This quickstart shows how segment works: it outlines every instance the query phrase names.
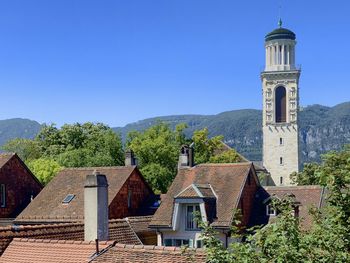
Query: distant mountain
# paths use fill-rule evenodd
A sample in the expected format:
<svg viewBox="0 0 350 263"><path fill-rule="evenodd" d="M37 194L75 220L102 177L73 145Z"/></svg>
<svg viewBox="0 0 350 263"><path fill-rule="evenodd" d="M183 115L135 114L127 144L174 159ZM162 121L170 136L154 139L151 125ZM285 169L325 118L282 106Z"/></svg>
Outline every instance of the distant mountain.
<svg viewBox="0 0 350 263"><path fill-rule="evenodd" d="M163 121L169 124L173 128L180 123L187 123L189 128L185 131L188 136L192 135L193 131L207 127L209 130L210 136L223 135L227 144L234 148L250 160L261 160L262 152L262 132L261 128L262 118L262 111L247 109L224 112L216 115L184 115L157 117L143 120L129 124L124 127L112 128L117 132L125 139L128 132L135 130L142 131L155 124L159 121ZM300 113L300 130L301 158L302 162L319 161L321 154L331 150L338 150L345 144L350 144L350 102L346 102L332 107L327 107L319 105L314 105L303 108ZM41 126L38 122L26 119L10 119L0 121L0 146L9 140L15 138L33 138L39 131Z"/></svg>
<svg viewBox="0 0 350 263"><path fill-rule="evenodd" d="M159 117L147 119L126 125L125 127L114 128L115 131L120 133L124 139L129 131L136 130L141 131L153 125L159 121L163 121L169 123L171 127L175 127L178 123L187 123L189 127L186 131L186 135L190 136L194 130L201 129L205 127L209 128L210 136L223 135L227 144L234 148L250 160L261 160L262 152L262 132L261 128L262 118L262 111L248 109L225 112L215 115L183 115ZM350 144L350 101L331 107L316 105L309 106L301 110L300 115L300 128L301 162L319 161L321 154L331 150L338 150L345 144Z"/></svg>
<svg viewBox="0 0 350 263"><path fill-rule="evenodd" d="M0 146L4 145L6 142L12 139L17 138L27 138L31 139L35 137L36 135L40 130L41 126L38 122L26 119L17 118L13 118L15 119L0 120Z"/></svg>

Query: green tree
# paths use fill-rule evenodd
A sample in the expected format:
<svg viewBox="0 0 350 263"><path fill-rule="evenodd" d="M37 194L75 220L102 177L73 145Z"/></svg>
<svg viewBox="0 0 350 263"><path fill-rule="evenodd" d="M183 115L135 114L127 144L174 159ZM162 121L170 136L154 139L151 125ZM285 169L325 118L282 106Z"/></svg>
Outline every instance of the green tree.
<svg viewBox="0 0 350 263"><path fill-rule="evenodd" d="M31 140L29 139L18 138L8 141L4 146L3 144L2 149L8 152L12 152L17 153L20 158L24 161L40 158L41 154L41 151L39 145L36 141Z"/></svg>
<svg viewBox="0 0 350 263"><path fill-rule="evenodd" d="M68 167L104 166L122 165L124 160L121 137L114 133L112 129L105 125L100 123L94 124L89 122L82 124L77 123L72 125L68 124L63 125L61 129L59 129L54 125L44 125L42 129L35 139L35 140L39 145L43 156L55 159L61 166Z"/></svg>
<svg viewBox="0 0 350 263"><path fill-rule="evenodd" d="M196 131L193 133L192 140L194 142L195 152L195 163L197 164L210 162L210 158L214 156L215 155L215 151L221 148L222 144L223 136L216 136L211 138L210 139L208 135L209 133L207 128L204 128L204 129Z"/></svg>
<svg viewBox="0 0 350 263"><path fill-rule="evenodd" d="M177 126L175 131L172 131L168 125L160 121L159 123L142 132L135 131L128 134L127 145L128 148L132 149L137 157L140 169L142 173L156 192L165 192L176 175L179 149L181 145L185 140L183 133L183 130L187 127L183 125Z"/></svg>
<svg viewBox="0 0 350 263"><path fill-rule="evenodd" d="M46 185L62 168L57 162L51 159L41 158L33 160L27 162L27 166L38 179L42 184Z"/></svg>
<svg viewBox="0 0 350 263"><path fill-rule="evenodd" d="M321 210L314 208L309 211L313 217L313 223L310 230L301 230L299 219L292 214L294 204L292 199L288 198L280 200L274 198L273 203L275 209L279 212L275 221L264 227L248 231L243 231L236 227L240 221L236 221L231 234L244 242L234 242L229 250L224 249L220 241L216 238L216 234L210 226L204 225L203 230L204 243L207 248L208 262L221 262L225 263L242 262L248 263L252 262L293 262L297 263L305 262L309 263L318 262L350 262L350 192L349 188L350 182L350 147L346 146L342 151L336 152L330 152L323 156L323 162L319 165L313 165L309 167L305 174L309 173L316 178L327 188L327 198L325 202L326 206Z"/></svg>
<svg viewBox="0 0 350 263"><path fill-rule="evenodd" d="M223 152L210 157L209 162L212 163L236 163L241 161L241 157L240 156L234 149L230 149Z"/></svg>

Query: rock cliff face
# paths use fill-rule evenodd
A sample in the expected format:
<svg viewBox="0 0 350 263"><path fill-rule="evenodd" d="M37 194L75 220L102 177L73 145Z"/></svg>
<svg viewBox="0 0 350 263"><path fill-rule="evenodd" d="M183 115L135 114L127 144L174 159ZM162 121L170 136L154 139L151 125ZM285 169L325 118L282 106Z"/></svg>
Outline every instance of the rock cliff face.
<svg viewBox="0 0 350 263"><path fill-rule="evenodd" d="M304 162L319 161L321 154L331 150L337 150L346 144L350 144L350 103L343 103L331 108L318 105L311 106L306 108L300 112L300 140L302 159Z"/></svg>

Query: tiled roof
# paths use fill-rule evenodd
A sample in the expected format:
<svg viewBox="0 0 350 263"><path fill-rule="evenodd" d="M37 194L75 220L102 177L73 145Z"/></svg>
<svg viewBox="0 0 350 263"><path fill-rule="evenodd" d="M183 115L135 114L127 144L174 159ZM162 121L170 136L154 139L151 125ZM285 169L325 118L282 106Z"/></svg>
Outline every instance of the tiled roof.
<svg viewBox="0 0 350 263"><path fill-rule="evenodd" d="M323 206L326 192L324 188L320 186L287 186L283 187L279 186L269 187L260 188L255 196L253 212L250 225L263 225L269 223L273 219L266 215L266 204L269 199L273 196L277 197L281 199L287 196L291 195L295 195L295 200L298 204L299 212L299 216L302 220L302 224L303 228L309 228L312 223L312 219L308 212L311 207L320 208Z"/></svg>
<svg viewBox="0 0 350 263"><path fill-rule="evenodd" d="M109 205L111 203L121 188L135 169L135 167L126 167L104 167L82 168L71 168L65 169L58 173L52 180L16 219L16 223L27 222L78 222L83 220L84 214L84 183L87 175L92 174L95 169L102 174L106 175L109 186L108 195ZM63 204L62 202L68 194L76 195L69 204Z"/></svg>
<svg viewBox="0 0 350 263"><path fill-rule="evenodd" d="M186 188L179 193L179 194L174 197L176 198L216 198L216 196L212 188L209 184L192 184Z"/></svg>
<svg viewBox="0 0 350 263"><path fill-rule="evenodd" d="M130 217L126 218L134 232L138 234L140 233L147 232L155 232L149 228L149 225L153 217L154 216L138 216L136 217ZM121 243L123 243L122 241Z"/></svg>
<svg viewBox="0 0 350 263"><path fill-rule="evenodd" d="M96 252L96 246L95 242L73 241L60 240L24 239L14 239L1 257L0 260L1 263L63 263L61 262L70 263L78 263L89 262L91 258ZM104 249L112 244L111 242L100 242L99 245L100 249Z"/></svg>
<svg viewBox="0 0 350 263"><path fill-rule="evenodd" d="M133 246L127 245L117 244L109 248L103 253L96 257L92 262L95 263L101 262L106 263L186 263L190 262L195 263L206 263L206 256L204 250L200 249L188 249L187 251L183 251L181 248L169 247L143 246Z"/></svg>
<svg viewBox="0 0 350 263"><path fill-rule="evenodd" d="M252 163L238 163L234 164L203 164L190 168L184 168L180 169L169 190L165 197L163 198L160 206L153 217L150 225L154 228L171 227L172 225L172 215L173 211L174 197L192 184L210 184L217 196L217 220L211 225L215 227L230 227L232 222L233 209L237 208L241 194L242 188L249 173L253 166Z"/></svg>
<svg viewBox="0 0 350 263"><path fill-rule="evenodd" d="M84 240L84 227L83 223L59 223L61 224L41 225L15 226L3 227L0 228L0 255L2 254L11 241L15 238L25 238L44 239L67 240L75 240L79 241ZM115 241L122 243L129 244L135 244L139 245L142 244L137 235L125 219L117 219L109 221L109 239Z"/></svg>
<svg viewBox="0 0 350 263"><path fill-rule="evenodd" d="M1 153L0 156L0 168L4 166L14 155L15 157L15 153Z"/></svg>

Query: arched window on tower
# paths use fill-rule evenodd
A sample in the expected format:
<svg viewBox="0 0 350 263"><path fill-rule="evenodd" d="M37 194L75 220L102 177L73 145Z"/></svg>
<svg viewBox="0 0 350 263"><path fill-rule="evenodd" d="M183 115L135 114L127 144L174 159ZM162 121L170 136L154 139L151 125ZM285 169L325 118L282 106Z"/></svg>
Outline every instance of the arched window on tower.
<svg viewBox="0 0 350 263"><path fill-rule="evenodd" d="M276 104L275 102L276 108L276 122L279 123L286 122L286 91L285 87L281 86L276 89L275 94Z"/></svg>

